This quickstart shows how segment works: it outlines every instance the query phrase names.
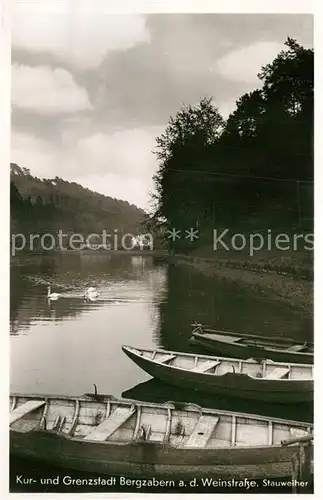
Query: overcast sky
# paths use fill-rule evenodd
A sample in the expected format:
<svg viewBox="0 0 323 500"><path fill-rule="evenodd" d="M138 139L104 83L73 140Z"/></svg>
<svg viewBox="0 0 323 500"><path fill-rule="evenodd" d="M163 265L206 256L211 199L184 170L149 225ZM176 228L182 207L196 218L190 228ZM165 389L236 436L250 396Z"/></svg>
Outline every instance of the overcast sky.
<svg viewBox="0 0 323 500"><path fill-rule="evenodd" d="M152 151L157 136L164 131L170 115L174 115L183 103L194 104L203 96L213 96L216 105L225 118L234 109L236 100L242 94L258 87L257 73L262 65L271 62L288 36L309 47L313 46L312 19L311 15L233 14L197 14L109 15L98 10L99 3L88 0L75 4L60 3L55 0L38 0L16 5L12 23L12 161L30 169L32 174L41 177L59 177L79 183L101 193L128 201L144 208L148 207L149 193L153 188L152 177L156 170L156 161Z"/></svg>

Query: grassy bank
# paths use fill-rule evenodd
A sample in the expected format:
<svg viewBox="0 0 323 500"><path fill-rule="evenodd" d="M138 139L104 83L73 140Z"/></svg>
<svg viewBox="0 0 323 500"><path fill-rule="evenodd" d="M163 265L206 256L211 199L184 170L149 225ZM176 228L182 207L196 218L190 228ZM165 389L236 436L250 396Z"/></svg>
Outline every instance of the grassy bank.
<svg viewBox="0 0 323 500"><path fill-rule="evenodd" d="M176 255L174 258L175 262L182 265L188 265L203 273L223 279L239 283L253 289L264 296L287 302L292 306L301 308L306 310L309 314L313 314L314 293L313 292L313 267L308 256L301 255L285 256L283 261L277 257L270 256L270 259L263 254L256 259L239 259L237 255L233 258L216 257L205 256L202 251L201 254L188 255Z"/></svg>

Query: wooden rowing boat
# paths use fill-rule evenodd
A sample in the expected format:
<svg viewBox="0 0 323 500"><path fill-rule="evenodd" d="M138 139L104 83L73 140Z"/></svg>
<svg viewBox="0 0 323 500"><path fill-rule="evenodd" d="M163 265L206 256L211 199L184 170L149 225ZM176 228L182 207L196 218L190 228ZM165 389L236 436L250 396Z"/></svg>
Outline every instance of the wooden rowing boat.
<svg viewBox="0 0 323 500"><path fill-rule="evenodd" d="M10 451L12 455L44 462L65 468L102 474L123 475L129 477L177 477L181 479L206 477L216 474L223 478L259 478L290 477L292 470L292 460L297 450L296 444L281 446L296 438L305 437L312 439L313 428L310 424L219 410L205 409L193 404L171 402L160 404L118 399L111 396L92 397L84 396L78 397L37 395L27 396L16 394L10 397Z"/></svg>
<svg viewBox="0 0 323 500"><path fill-rule="evenodd" d="M275 361L298 363L313 364L314 360L314 347L312 343L308 342L300 342L294 339L274 337L261 337L249 334L243 334L217 330L213 330L205 328L201 325L193 325L192 340L199 345L211 352L217 354L245 359L250 358L258 358L271 359Z"/></svg>
<svg viewBox="0 0 323 500"><path fill-rule="evenodd" d="M229 396L268 402L287 404L313 401L313 365L285 363L276 363L270 360L257 361L253 359L247 360L183 353L151 348L139 349L127 346L122 346L123 351L139 366L149 374L167 383L186 388L191 388L203 392L228 395Z"/></svg>

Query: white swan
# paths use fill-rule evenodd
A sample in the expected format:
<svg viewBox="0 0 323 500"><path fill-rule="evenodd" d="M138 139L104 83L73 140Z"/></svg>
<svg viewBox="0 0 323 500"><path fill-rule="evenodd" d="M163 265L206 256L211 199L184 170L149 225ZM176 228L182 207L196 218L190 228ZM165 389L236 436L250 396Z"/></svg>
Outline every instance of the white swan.
<svg viewBox="0 0 323 500"><path fill-rule="evenodd" d="M84 301L87 302L96 302L98 298L99 297L89 294L91 295L85 295L84 297Z"/></svg>
<svg viewBox="0 0 323 500"><path fill-rule="evenodd" d="M84 297L90 300L93 300L99 297L99 295L96 289L97 288L91 287L87 289L84 295Z"/></svg>
<svg viewBox="0 0 323 500"><path fill-rule="evenodd" d="M56 293L51 293L51 288L52 287L48 286L47 291L47 298L50 300L58 300L58 299L61 295L62 294Z"/></svg>

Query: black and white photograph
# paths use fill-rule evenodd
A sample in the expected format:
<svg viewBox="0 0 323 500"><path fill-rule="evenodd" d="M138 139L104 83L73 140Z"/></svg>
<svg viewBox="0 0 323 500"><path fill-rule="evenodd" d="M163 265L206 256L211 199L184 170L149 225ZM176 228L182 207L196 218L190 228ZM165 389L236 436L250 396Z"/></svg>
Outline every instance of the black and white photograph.
<svg viewBox="0 0 323 500"><path fill-rule="evenodd" d="M114 13L111 2L83 0L15 0L11 8L10 155L10 232L9 493L112 493L271 494L314 493L314 16L312 12L171 12L130 9Z"/></svg>

